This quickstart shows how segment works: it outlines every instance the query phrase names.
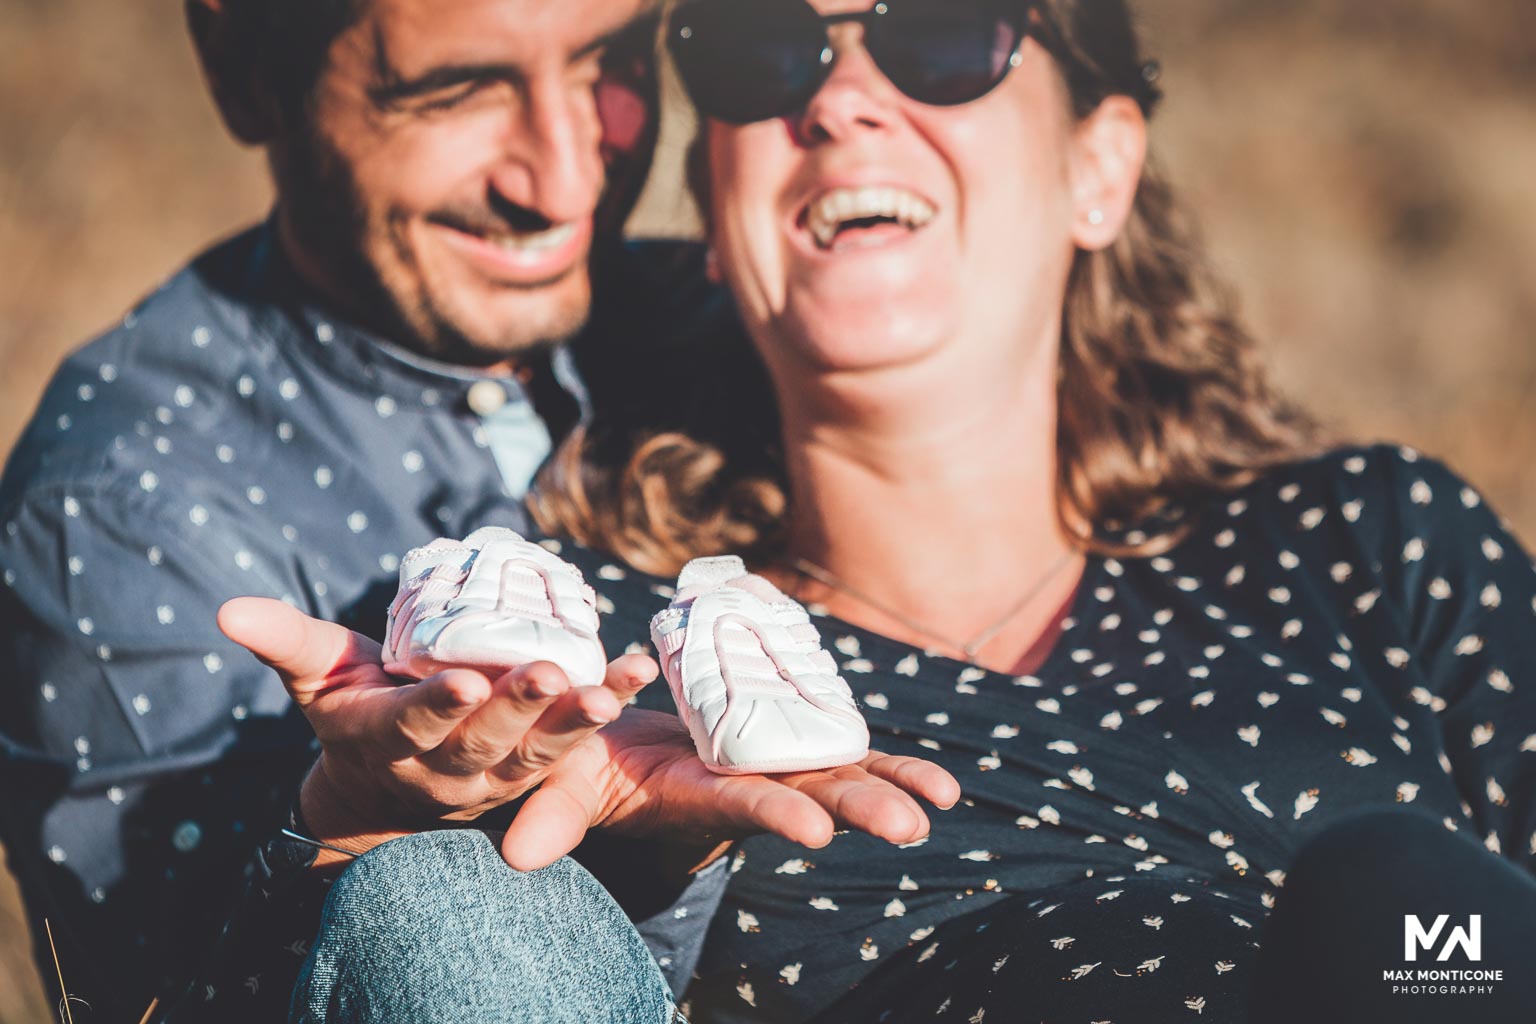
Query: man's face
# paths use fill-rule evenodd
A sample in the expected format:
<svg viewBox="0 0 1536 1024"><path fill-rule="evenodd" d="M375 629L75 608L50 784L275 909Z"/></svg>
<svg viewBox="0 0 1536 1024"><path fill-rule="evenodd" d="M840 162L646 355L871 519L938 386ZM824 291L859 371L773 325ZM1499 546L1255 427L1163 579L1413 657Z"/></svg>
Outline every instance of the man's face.
<svg viewBox="0 0 1536 1024"><path fill-rule="evenodd" d="M455 362L488 366L571 336L585 322L591 298L587 259L592 243L593 215L604 186L604 129L598 108L634 112L635 104L604 93L604 41L643 11L645 0L368 0L363 17L335 41L315 87L306 131L273 148L283 237L302 273L359 320L413 348Z"/></svg>

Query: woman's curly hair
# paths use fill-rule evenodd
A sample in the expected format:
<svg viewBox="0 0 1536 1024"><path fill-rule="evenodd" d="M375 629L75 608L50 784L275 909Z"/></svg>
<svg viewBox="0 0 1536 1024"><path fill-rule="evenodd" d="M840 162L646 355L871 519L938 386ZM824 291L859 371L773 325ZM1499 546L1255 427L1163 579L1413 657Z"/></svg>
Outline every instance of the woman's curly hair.
<svg viewBox="0 0 1536 1024"><path fill-rule="evenodd" d="M1238 321L1160 172L1149 164L1123 234L1105 251L1078 252L1067 285L1059 356L1058 509L1065 530L1085 551L1151 555L1178 543L1182 527L1161 512L1243 486L1266 470L1316 452L1321 442L1315 423L1272 389L1249 336ZM543 527L614 553L644 571L670 575L692 556L734 552L760 564L778 558L791 501L783 471L776 414L765 370L721 335L697 376L658 391L649 412L636 406L605 412L568 440L541 478L531 504ZM1063 74L1077 117L1087 117L1110 95L1130 96L1149 118L1161 98L1156 65L1146 62L1125 0L1042 0L1034 5L1043 38ZM660 407L680 385L699 390L690 417ZM689 177L696 193L708 185L697 144ZM1155 522L1156 527L1126 534L1117 527Z"/></svg>

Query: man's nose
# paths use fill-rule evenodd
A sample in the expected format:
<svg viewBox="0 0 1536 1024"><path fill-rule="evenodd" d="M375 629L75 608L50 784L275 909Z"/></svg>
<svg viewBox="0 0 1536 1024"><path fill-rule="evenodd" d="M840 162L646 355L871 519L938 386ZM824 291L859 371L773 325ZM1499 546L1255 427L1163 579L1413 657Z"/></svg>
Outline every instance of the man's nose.
<svg viewBox="0 0 1536 1024"><path fill-rule="evenodd" d="M601 131L592 95L562 84L530 88L518 116L509 123L504 155L492 173L492 186L501 197L557 224L579 220L593 213L604 185L604 169L600 151Z"/></svg>

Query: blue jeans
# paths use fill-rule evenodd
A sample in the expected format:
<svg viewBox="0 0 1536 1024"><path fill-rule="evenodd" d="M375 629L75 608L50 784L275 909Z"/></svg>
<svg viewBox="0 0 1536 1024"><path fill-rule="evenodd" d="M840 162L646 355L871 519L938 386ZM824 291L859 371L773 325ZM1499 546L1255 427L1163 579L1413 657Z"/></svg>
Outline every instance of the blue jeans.
<svg viewBox="0 0 1536 1024"><path fill-rule="evenodd" d="M668 1024L678 1019L668 985L641 937L608 892L583 868L568 858L538 872L520 873L508 868L487 836L475 831L428 832L387 843L357 860L336 881L326 901L321 928L294 991L289 1020L302 1024L350 1024L358 1022L586 1024L597 1022Z"/></svg>

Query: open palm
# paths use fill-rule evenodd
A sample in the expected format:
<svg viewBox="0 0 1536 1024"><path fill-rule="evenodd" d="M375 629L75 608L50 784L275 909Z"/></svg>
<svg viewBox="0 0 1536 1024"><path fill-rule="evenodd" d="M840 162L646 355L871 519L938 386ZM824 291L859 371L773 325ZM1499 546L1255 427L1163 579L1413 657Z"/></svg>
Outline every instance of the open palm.
<svg viewBox="0 0 1536 1024"><path fill-rule="evenodd" d="M278 602L249 597L228 603L219 614L224 632L274 668L320 738L323 753L305 789L329 809L325 839L355 848L445 822L468 820L531 793L505 836L502 851L509 864L525 871L545 866L574 849L590 827L694 845L765 830L814 848L828 842L837 828L854 828L901 843L927 834L928 821L913 795L947 808L959 798L959 786L945 770L922 760L872 754L858 765L826 771L763 776L716 776L699 760L686 729L673 716L624 707L658 672L653 660L633 654L613 661L602 686L574 688L560 668L546 662L525 666L494 680L471 670L451 670L410 686L385 674L378 644L334 624L314 619Z"/></svg>
<svg viewBox="0 0 1536 1024"><path fill-rule="evenodd" d="M830 770L766 775L718 775L700 761L689 733L675 716L631 708L617 721L577 746L551 771L539 791L529 798L506 836L502 852L513 865L543 865L572 848L589 826L629 835L659 837L686 832L694 841L727 839L767 830L811 848L825 846L838 828L855 828L898 844L926 836L930 823L911 793L947 808L959 797L959 786L948 773L927 761L872 753L860 763Z"/></svg>

